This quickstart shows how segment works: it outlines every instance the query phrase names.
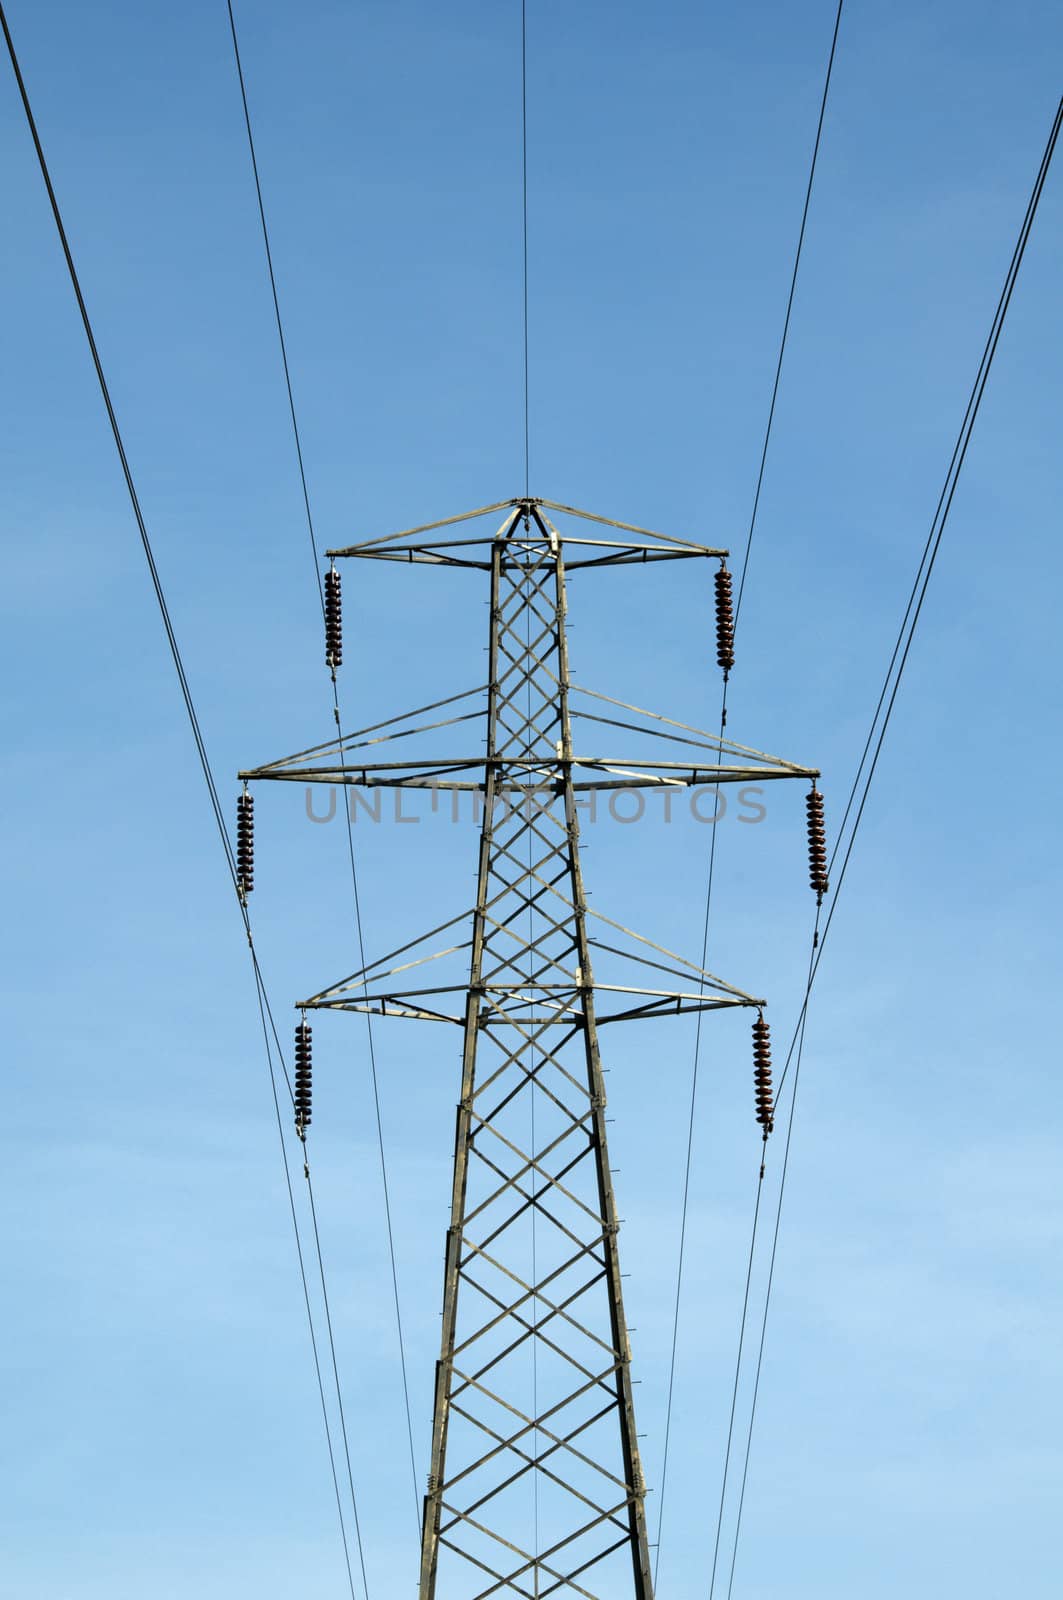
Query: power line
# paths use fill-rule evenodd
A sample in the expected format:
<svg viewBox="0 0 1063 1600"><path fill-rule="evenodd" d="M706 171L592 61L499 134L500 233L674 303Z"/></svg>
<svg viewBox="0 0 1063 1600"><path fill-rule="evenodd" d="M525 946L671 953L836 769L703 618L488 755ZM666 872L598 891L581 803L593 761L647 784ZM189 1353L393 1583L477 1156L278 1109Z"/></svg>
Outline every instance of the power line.
<svg viewBox="0 0 1063 1600"><path fill-rule="evenodd" d="M746 1273L742 1308L738 1354L736 1362L730 1407L726 1458L720 1493L720 1500L711 1571L709 1597L714 1594L728 1475L727 1469L736 1413L741 1367L741 1359L748 1313L752 1276L754 1264L757 1227L763 1191L764 1166L762 1161L758 1174L753 1222Z"/></svg>
<svg viewBox="0 0 1063 1600"><path fill-rule="evenodd" d="M837 45L844 0L839 0L833 29L790 284L752 508L750 524L743 556L734 619L736 630L745 585L758 513L796 288ZM699 1012L696 1028L681 1208L679 1254L674 1305L655 1560L654 1582L659 1569L674 1395L682 1283L685 1254L701 1042L702 1016ZM717 839L718 789L711 832L703 930L701 966L706 967ZM721 743L726 725L728 680L725 676L721 702L720 735ZM759 1186L750 1242L751 1259L755 1248L760 1192ZM744 1306L737 1361L741 1365L745 1320ZM726 1452L729 1459L733 1421L733 1409ZM717 1525L716 1544L718 1549L722 1521ZM724 1491L727 1469L725 1462Z"/></svg>
<svg viewBox="0 0 1063 1600"><path fill-rule="evenodd" d="M527 2L522 0L521 13L521 73L522 193L523 291L523 348L525 495L530 495L530 400L529 377L529 309L528 286L528 173L527 150Z"/></svg>
<svg viewBox="0 0 1063 1600"><path fill-rule="evenodd" d="M277 1082L269 1036L271 1028L286 1081L287 1075L267 993L254 945L248 912L240 894L236 863L212 770L140 502L83 293L4 7L0 2L0 22L85 333L145 555L223 850L247 937L256 988L304 1298L308 1316L313 1358L321 1403L345 1559L352 1600L355 1593L345 1522L339 1492L334 1449L325 1396L299 1227L283 1131ZM324 1284L324 1267L318 1245L318 1262ZM346 1431L341 1417L346 1450Z"/></svg>
<svg viewBox="0 0 1063 1600"><path fill-rule="evenodd" d="M769 1297L777 1252L780 1228L782 1200L787 1175L805 1033L807 1009L802 1016L781 1173L779 1195L774 1223L765 1308L759 1336L756 1369L751 1401L751 1414L746 1436L735 1531L728 1578L727 1600L731 1600L737 1557L738 1544L748 1476L752 1436L752 1420L758 1400L767 1322L767 1301ZM821 906L817 905L810 957L809 984L813 973L813 963L819 940L819 926ZM743 1336L740 1340L735 1382L737 1387L741 1365L745 1325L743 1317ZM734 1413L733 1409L729 1428L726 1460L729 1465L732 1442ZM721 1524L722 1520L723 1498L721 1494ZM756 1218L754 1218L754 1240L756 1232ZM725 1465L725 1486L727 1470Z"/></svg>
<svg viewBox="0 0 1063 1600"><path fill-rule="evenodd" d="M412 1424L412 1412L408 1380L404 1330L401 1313L391 1205L374 1038L370 1016L366 1012L366 1024L371 1080L388 1243L394 1307L407 1430L408 1447L414 1502L416 1533L420 1539L420 1509ZM349 804L344 806L359 956L362 970L366 968L365 948L360 897L356 874L352 825ZM336 687L333 679L334 706L339 742L342 771L347 771L342 748L343 738ZM368 980L363 980L363 990L368 991Z"/></svg>
<svg viewBox="0 0 1063 1600"><path fill-rule="evenodd" d="M322 1299L326 1322L331 1363L345 1459L346 1471L353 1511L363 1587L368 1600L368 1589L360 1521L354 1484L349 1442L344 1411L328 1292L326 1282L317 1216L309 1165L305 1162L304 1167L317 1258Z"/></svg>
<svg viewBox="0 0 1063 1600"><path fill-rule="evenodd" d="M232 0L227 0L227 9L273 305L288 402L289 411L320 608L324 619L325 605L319 557L280 304L245 81ZM420 1533L420 1509L404 1333L401 1312L389 1184L372 1021L367 1012L366 1023L371 1084L375 1116L400 1363L405 1408L416 1527ZM362 970L366 965L364 937L353 833L349 807L344 807L356 930ZM340 761L345 770L342 721L336 669L333 664L331 675L334 720L337 730ZM337 1373L337 1398L342 1412Z"/></svg>
<svg viewBox="0 0 1063 1600"><path fill-rule="evenodd" d="M733 1544L728 1579L727 1600L731 1600L735 1574L740 1533L748 1478L754 1417L759 1396L767 1322L767 1309L771 1291L779 1239L782 1203L788 1171L797 1095L804 1044L807 1008L801 1019L780 1181L779 1193L774 1222L764 1314L762 1318L750 1410L750 1420L747 1430ZM728 1452L732 1444L729 1436ZM817 910L817 933L819 919Z"/></svg>
<svg viewBox="0 0 1063 1600"><path fill-rule="evenodd" d="M695 1117L699 1074L703 1012L698 1011L696 1018L694 1055L692 1071L681 1208L679 1244L668 1382L654 1567L654 1584L656 1588L660 1562L675 1383L679 1324L688 1219ZM711 827L707 888L703 926L701 969L706 969L719 807L719 784L715 788L713 821ZM720 737L722 742L725 723L727 684L724 680ZM699 980L699 993L704 991L704 978Z"/></svg>
<svg viewBox="0 0 1063 1600"><path fill-rule="evenodd" d="M878 709L865 745L865 753L874 740L874 749L815 957L808 988L812 987L824 949L899 689L968 448L1047 175L1063 123L1063 97L1058 106L973 385L928 536L893 657L897 664L877 739L873 739ZM781 1091L797 1039L800 1017L778 1087ZM859 781L859 769L845 813L848 817ZM841 850L841 836L832 857L832 864ZM880 709L885 697L885 684L878 705ZM801 1011L802 1017L808 1004L807 996Z"/></svg>
<svg viewBox="0 0 1063 1600"><path fill-rule="evenodd" d="M32 140L41 170L117 450L151 578L194 739L198 756L226 857L227 868L235 890L237 886L236 864L204 742L137 493L75 266L4 9L0 3L0 20Z"/></svg>
<svg viewBox="0 0 1063 1600"><path fill-rule="evenodd" d="M323 587L320 572L320 564L298 424L274 268L243 70L239 47L232 0L227 0L228 16L255 186L256 195L288 399L291 422L320 605L323 617L325 608Z"/></svg>
<svg viewBox="0 0 1063 1600"><path fill-rule="evenodd" d="M874 747L819 944L814 949L806 991L779 1085L780 1095L793 1059L794 1077L766 1293L747 1438L742 1487L737 1516L731 1574L732 1585L740 1530L772 1289L797 1090L810 998L896 700L975 424L1043 189L1063 124L1063 96L1059 101L960 428L900 631L845 814L848 819L869 747ZM874 731L885 699L886 705L876 740ZM842 847L840 832L832 863ZM886 699L891 672L893 685Z"/></svg>
<svg viewBox="0 0 1063 1600"><path fill-rule="evenodd" d="M740 614L754 533L758 514L768 452L795 294L798 273L808 217L844 1L839 0L831 43L794 262L759 468L749 529L745 548L735 609L735 625Z"/></svg>
<svg viewBox="0 0 1063 1600"><path fill-rule="evenodd" d="M356 1594L344 1513L319 1353L285 1140L283 1123L267 1023L268 1000L256 965L256 985L267 1060L269 1064L272 1095L284 1170L286 1187L293 1226L311 1343L314 1366L326 1436L332 1480L349 1587L353 1600ZM368 1589L359 1523L352 1482L351 1490L364 1592L368 1600ZM315 1235L323 1293L325 1280L315 1218ZM350 1460L344 1428L344 1446L349 1476ZM308 1167L304 1167L313 1206ZM329 1336L331 1341L331 1325L329 1320Z"/></svg>

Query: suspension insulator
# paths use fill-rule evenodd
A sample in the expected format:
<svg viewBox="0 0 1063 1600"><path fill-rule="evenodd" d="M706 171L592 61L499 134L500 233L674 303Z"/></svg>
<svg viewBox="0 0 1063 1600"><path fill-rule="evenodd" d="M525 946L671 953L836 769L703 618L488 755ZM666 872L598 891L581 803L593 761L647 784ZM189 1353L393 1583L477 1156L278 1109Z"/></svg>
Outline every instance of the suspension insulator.
<svg viewBox="0 0 1063 1600"><path fill-rule="evenodd" d="M771 1050L769 1025L762 1015L758 1015L753 1027L755 1106L756 1121L761 1125L765 1139L773 1130L773 1118L774 1112L771 1065Z"/></svg>
<svg viewBox="0 0 1063 1600"><path fill-rule="evenodd" d="M253 796L245 789L237 798L237 844L236 855L238 884L242 896L246 897L253 889L254 853L254 831Z"/></svg>
<svg viewBox="0 0 1063 1600"><path fill-rule="evenodd" d="M813 788L806 797L810 883L817 896L817 903L821 902L829 887L823 797L817 789Z"/></svg>
<svg viewBox="0 0 1063 1600"><path fill-rule="evenodd" d="M326 658L326 664L333 669L341 665L342 657L341 575L335 567L331 567L324 576Z"/></svg>
<svg viewBox="0 0 1063 1600"><path fill-rule="evenodd" d="M726 567L720 567L715 574L715 590L717 643L717 659L726 679L734 663L734 613L732 595L732 574Z"/></svg>
<svg viewBox="0 0 1063 1600"><path fill-rule="evenodd" d="M297 1025L295 1031L295 1055L293 1096L296 1130L302 1138L312 1119L312 1035L310 1025L303 1020Z"/></svg>

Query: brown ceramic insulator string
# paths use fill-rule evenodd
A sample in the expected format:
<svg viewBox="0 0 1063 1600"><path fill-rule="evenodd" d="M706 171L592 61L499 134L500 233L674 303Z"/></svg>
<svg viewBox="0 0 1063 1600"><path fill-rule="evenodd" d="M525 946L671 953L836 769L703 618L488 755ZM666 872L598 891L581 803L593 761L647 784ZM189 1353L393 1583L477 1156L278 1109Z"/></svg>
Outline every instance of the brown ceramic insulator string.
<svg viewBox="0 0 1063 1600"><path fill-rule="evenodd" d="M765 1143L773 1128L773 1103L770 1032L768 1024L761 1012L753 1024L754 1079L755 1101L755 1117L762 1130Z"/></svg>
<svg viewBox="0 0 1063 1600"><path fill-rule="evenodd" d="M340 574L333 564L325 574L324 586L324 601L326 664L332 672L342 664L342 620L341 579Z"/></svg>
<svg viewBox="0 0 1063 1600"><path fill-rule="evenodd" d="M236 855L239 895L244 901L253 889L254 859L254 798L246 788L237 798L237 834Z"/></svg>
<svg viewBox="0 0 1063 1600"><path fill-rule="evenodd" d="M829 888L824 807L822 794L814 785L806 799L810 884L817 897L817 904L821 903Z"/></svg>
<svg viewBox="0 0 1063 1600"><path fill-rule="evenodd" d="M725 683L735 662L734 647L735 623L732 589L732 575L725 566L721 566L714 575L717 641L717 663L723 671Z"/></svg>
<svg viewBox="0 0 1063 1600"><path fill-rule="evenodd" d="M294 1106L296 1130L300 1139L305 1141L305 1136L312 1119L312 1031L304 1015L295 1030L294 1049Z"/></svg>

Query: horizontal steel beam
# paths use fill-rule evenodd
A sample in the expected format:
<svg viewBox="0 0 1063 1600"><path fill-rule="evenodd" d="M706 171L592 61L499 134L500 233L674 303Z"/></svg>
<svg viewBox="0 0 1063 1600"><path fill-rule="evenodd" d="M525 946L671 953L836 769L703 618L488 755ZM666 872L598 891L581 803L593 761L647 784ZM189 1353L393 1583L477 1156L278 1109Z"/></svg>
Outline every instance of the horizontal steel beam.
<svg viewBox="0 0 1063 1600"><path fill-rule="evenodd" d="M518 764L504 758L475 757L434 762L412 763L361 764L354 766L290 768L265 767L238 772L241 781L275 781L366 788L402 788L483 793L484 784L437 775L490 766L508 768ZM697 766L675 763L634 762L587 757L571 759L570 768L611 773L610 779L574 781L572 787L581 792L642 787L696 787L802 778L809 780L820 777L819 769L790 766ZM544 795L565 780L551 777L542 784L508 784L495 791L504 798L507 794ZM426 774L417 772L422 767L430 769Z"/></svg>

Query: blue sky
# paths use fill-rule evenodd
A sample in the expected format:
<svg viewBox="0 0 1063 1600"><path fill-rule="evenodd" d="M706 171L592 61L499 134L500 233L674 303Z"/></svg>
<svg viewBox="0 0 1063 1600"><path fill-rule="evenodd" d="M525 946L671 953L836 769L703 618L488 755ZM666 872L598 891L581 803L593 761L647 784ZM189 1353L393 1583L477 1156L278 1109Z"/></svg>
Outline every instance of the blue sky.
<svg viewBox="0 0 1063 1600"><path fill-rule="evenodd" d="M344 1582L252 986L163 636L13 84L0 91L3 608L7 1137L0 1592L29 1600L342 1595ZM1063 194L1058 170L1046 190L817 988L808 1040L735 1594L745 1599L1057 1596L1061 1385L1058 1044L1058 632ZM729 700L733 737L822 767L830 827L849 784L1059 92L1063 21L1054 3L899 4L847 6ZM748 518L834 5L529 4L532 492L740 549ZM9 11L218 779L330 735L327 676L223 4L12 3ZM522 488L518 5L245 4L237 13L319 536L330 545L517 493ZM373 1600L413 1593L416 1548L363 1029L342 1016L317 1027L313 1157ZM707 1594L707 1524L714 1521L756 1162L745 1024L710 1018L703 1063L660 1594ZM658 1483L692 1033L679 1023L615 1041L609 1085L647 1475ZM457 1059L434 1039L397 1022L377 1035L420 1474L425 1470ZM667 568L572 583L573 667L582 682L711 726L719 707L708 584ZM348 725L478 682L487 617L474 580L381 571L348 575L343 696ZM770 998L780 1037L795 1015L810 925L800 794L774 796L762 826L722 825L710 966ZM255 932L277 1009L356 966L341 830L307 824L300 793L281 787L259 797ZM594 829L584 869L598 906L696 956L707 830L658 823ZM383 951L468 898L476 834L428 817L357 834L368 947Z"/></svg>

